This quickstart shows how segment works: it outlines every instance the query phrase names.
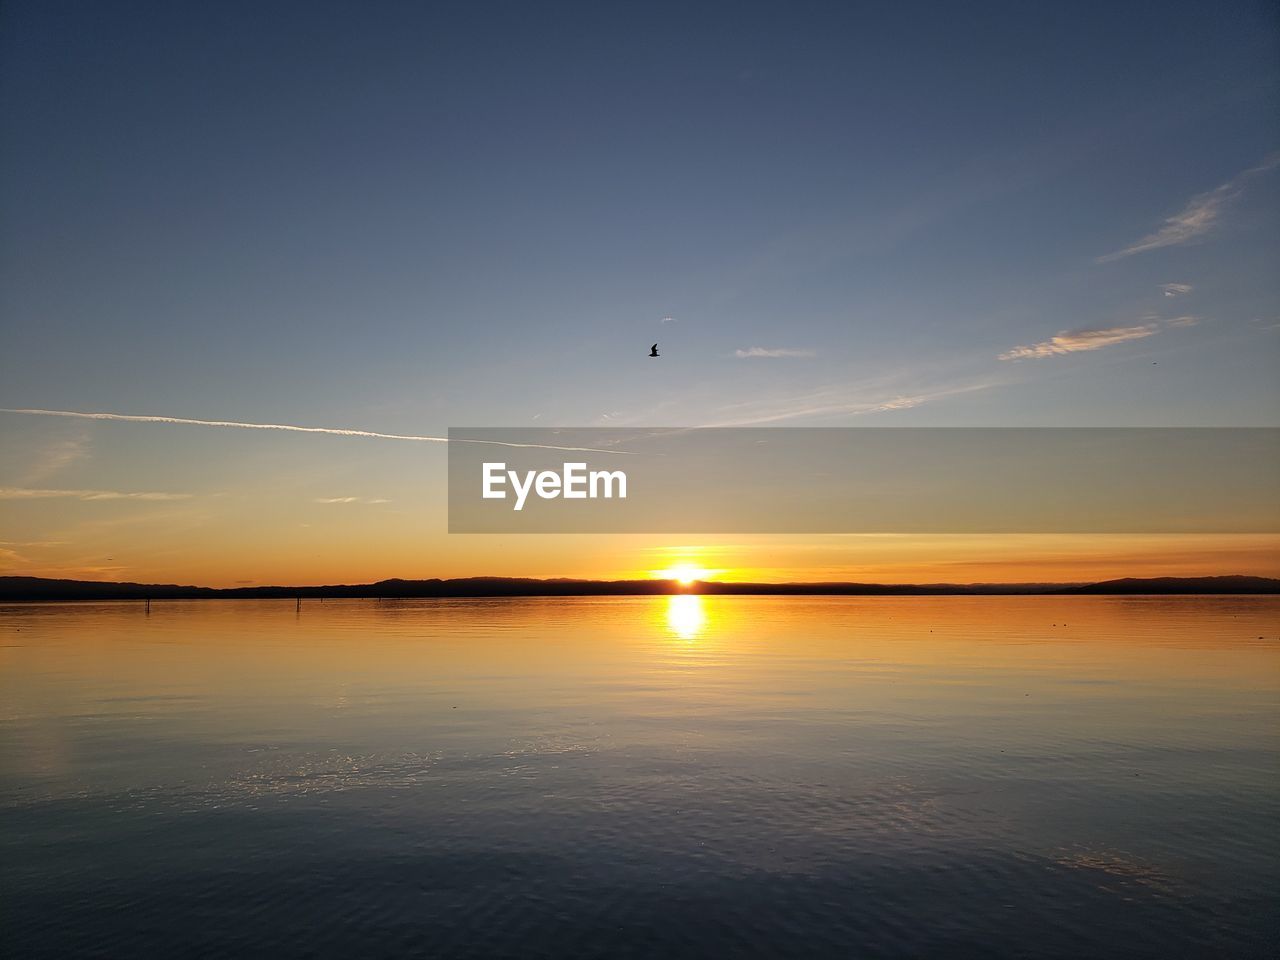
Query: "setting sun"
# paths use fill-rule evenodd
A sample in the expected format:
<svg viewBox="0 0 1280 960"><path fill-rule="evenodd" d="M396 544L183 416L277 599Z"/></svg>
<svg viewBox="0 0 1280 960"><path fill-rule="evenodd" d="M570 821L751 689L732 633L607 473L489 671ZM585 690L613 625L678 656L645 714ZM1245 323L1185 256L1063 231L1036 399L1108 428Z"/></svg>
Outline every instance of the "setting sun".
<svg viewBox="0 0 1280 960"><path fill-rule="evenodd" d="M679 584L687 586L695 582L705 580L715 572L692 563L678 563L665 570L656 571L656 576L661 579L676 580Z"/></svg>

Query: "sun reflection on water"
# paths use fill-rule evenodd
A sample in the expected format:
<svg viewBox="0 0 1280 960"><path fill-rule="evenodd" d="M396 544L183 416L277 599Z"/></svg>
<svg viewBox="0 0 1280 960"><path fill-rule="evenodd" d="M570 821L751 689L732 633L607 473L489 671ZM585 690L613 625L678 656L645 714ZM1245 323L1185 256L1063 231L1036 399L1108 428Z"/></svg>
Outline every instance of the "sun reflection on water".
<svg viewBox="0 0 1280 960"><path fill-rule="evenodd" d="M666 619L668 627L675 636L683 640L695 640L704 632L707 622L707 617L701 596L694 594L681 594L668 597Z"/></svg>

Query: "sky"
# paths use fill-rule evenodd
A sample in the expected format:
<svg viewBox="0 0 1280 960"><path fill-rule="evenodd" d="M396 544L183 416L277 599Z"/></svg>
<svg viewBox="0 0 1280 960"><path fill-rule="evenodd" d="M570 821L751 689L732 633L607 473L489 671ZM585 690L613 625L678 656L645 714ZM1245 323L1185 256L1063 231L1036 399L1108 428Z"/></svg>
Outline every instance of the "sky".
<svg viewBox="0 0 1280 960"><path fill-rule="evenodd" d="M211 583L356 582L394 576L644 576L680 560L735 579L1077 580L1134 573L1280 573L1280 543L1269 537L865 537L449 536L443 443L168 421L269 424L418 437L475 426L1277 426L1280 402L1280 17L1271 3L672 4L346 3L99 4L9 0L0 12L0 409L0 428L0 573ZM87 419L73 412L156 419Z"/></svg>

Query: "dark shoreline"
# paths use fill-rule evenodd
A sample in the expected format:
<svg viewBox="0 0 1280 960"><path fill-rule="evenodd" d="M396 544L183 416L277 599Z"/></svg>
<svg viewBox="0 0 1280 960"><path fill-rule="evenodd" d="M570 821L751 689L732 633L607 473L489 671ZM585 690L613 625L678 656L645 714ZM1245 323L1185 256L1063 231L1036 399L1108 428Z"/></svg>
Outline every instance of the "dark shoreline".
<svg viewBox="0 0 1280 960"><path fill-rule="evenodd" d="M630 580L610 581L565 579L481 578L409 580L395 579L360 585L204 587L186 585L64 580L13 576L0 578L0 602L62 602L119 600L264 599L439 599L462 598L698 595L717 596L939 596L1210 595L1280 595L1280 580L1265 577L1235 576L1185 578L1128 578L1090 583L946 584L890 584L831 582L809 583L745 583L709 581L684 584L671 580Z"/></svg>

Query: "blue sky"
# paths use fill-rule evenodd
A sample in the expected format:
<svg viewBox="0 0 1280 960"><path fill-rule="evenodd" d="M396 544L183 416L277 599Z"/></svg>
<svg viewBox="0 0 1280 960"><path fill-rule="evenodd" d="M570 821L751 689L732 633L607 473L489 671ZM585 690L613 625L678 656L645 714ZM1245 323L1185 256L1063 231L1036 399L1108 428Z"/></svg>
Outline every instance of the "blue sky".
<svg viewBox="0 0 1280 960"><path fill-rule="evenodd" d="M1280 20L1266 3L726 4L10 3L0 15L0 298L4 327L0 406L335 427L420 435L468 425L892 424L1274 424L1280 405L1280 166ZM439 456L372 442L291 437L286 457L264 437L234 431L2 415L1 485L209 491L338 474L344 491L403 502L411 489L439 494ZM644 358L652 341L662 342L661 363Z"/></svg>

